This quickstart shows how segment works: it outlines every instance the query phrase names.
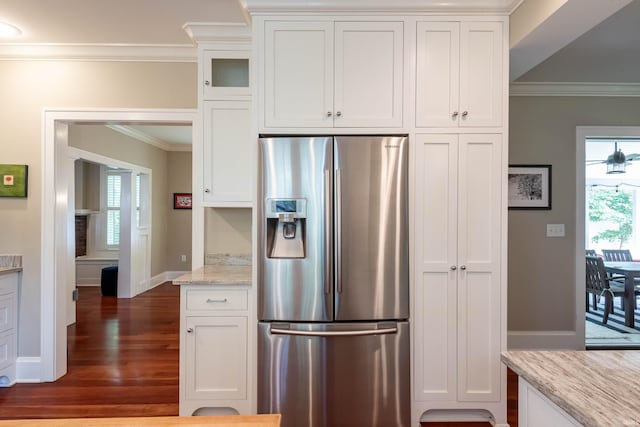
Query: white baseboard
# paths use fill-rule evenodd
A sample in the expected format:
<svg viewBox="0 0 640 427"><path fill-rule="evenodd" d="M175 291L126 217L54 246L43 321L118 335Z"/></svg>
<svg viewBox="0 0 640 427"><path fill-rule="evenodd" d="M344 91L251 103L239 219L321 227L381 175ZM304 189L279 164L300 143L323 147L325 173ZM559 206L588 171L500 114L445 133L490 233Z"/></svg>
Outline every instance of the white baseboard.
<svg viewBox="0 0 640 427"><path fill-rule="evenodd" d="M507 346L508 350L559 350L563 349L582 350L585 348L584 340L579 340L575 331L571 330L565 331L508 331L507 340Z"/></svg>
<svg viewBox="0 0 640 427"><path fill-rule="evenodd" d="M18 357L16 361L16 382L21 383L37 383L42 382L41 375L41 357Z"/></svg>
<svg viewBox="0 0 640 427"><path fill-rule="evenodd" d="M167 281L171 281L176 278L183 274L187 273L187 271L166 271L151 278L150 283L150 289L155 287Z"/></svg>

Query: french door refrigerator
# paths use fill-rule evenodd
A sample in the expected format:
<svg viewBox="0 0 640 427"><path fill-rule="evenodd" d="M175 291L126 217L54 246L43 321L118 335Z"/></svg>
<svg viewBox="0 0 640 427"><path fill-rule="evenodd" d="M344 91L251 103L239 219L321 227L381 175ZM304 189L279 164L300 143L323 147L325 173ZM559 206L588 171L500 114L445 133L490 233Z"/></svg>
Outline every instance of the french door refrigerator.
<svg viewBox="0 0 640 427"><path fill-rule="evenodd" d="M397 427L410 425L410 397L408 299L409 266L407 212L407 136L320 136L316 137L260 137L260 174L258 220L259 253L258 413L282 413L282 427Z"/></svg>

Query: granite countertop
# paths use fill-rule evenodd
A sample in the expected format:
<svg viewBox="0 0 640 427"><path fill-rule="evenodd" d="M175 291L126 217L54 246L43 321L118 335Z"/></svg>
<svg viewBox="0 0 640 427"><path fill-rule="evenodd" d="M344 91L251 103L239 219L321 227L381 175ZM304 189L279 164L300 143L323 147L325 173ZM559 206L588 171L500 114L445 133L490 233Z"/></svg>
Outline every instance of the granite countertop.
<svg viewBox="0 0 640 427"><path fill-rule="evenodd" d="M608 426L615 427L640 425L640 351L509 351L502 354L502 362L538 390L549 399L586 427L601 427Z"/></svg>
<svg viewBox="0 0 640 427"><path fill-rule="evenodd" d="M250 286L252 282L252 267L249 265L205 265L204 267L197 269L178 277L172 281L174 285L239 285Z"/></svg>

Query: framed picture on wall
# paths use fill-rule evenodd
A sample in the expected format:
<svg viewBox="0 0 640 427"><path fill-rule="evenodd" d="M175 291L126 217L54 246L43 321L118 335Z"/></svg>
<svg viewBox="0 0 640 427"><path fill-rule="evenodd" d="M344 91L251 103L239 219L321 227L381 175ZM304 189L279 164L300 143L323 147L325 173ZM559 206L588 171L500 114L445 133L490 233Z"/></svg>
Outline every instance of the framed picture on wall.
<svg viewBox="0 0 640 427"><path fill-rule="evenodd" d="M508 209L516 209L551 210L551 165L510 165L508 169Z"/></svg>
<svg viewBox="0 0 640 427"><path fill-rule="evenodd" d="M192 209L192 193L174 193L174 199L173 201L174 205L174 209Z"/></svg>
<svg viewBox="0 0 640 427"><path fill-rule="evenodd" d="M28 165L2 164L0 166L0 197L25 198L27 197L28 182Z"/></svg>

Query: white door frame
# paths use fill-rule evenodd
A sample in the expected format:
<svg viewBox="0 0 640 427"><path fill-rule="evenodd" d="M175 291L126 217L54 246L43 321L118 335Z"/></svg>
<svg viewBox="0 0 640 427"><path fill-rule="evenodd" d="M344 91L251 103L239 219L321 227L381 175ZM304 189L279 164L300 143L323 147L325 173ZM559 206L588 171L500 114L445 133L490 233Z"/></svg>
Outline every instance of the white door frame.
<svg viewBox="0 0 640 427"><path fill-rule="evenodd" d="M44 109L43 114L42 153L41 236L41 265L40 274L41 296L40 357L40 381L54 381L66 373L67 365L67 353L66 314L68 276L67 272L71 264L67 232L68 224L68 205L74 201L69 200L69 183L64 173L58 173L68 148L68 124L88 122L183 123L192 125L193 159L201 159L201 146L198 142L197 109ZM199 197L194 197L192 215L192 254L204 253L204 233L193 230L204 230L204 215ZM193 189L202 188L201 166L194 160L193 165Z"/></svg>
<svg viewBox="0 0 640 427"><path fill-rule="evenodd" d="M585 279L585 265L584 261L585 247L585 180L585 140L590 137L640 137L640 127L632 126L576 126L576 204L575 221L576 227L575 238L576 260L575 273L576 281L575 285L576 293L575 297L576 311L576 345L572 348L584 348L585 344L585 294L586 290Z"/></svg>

